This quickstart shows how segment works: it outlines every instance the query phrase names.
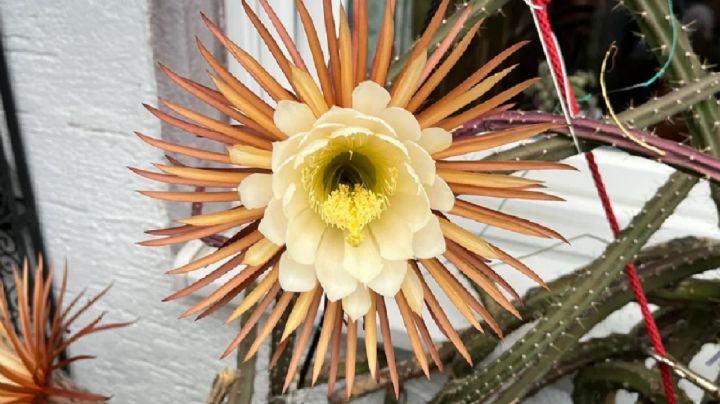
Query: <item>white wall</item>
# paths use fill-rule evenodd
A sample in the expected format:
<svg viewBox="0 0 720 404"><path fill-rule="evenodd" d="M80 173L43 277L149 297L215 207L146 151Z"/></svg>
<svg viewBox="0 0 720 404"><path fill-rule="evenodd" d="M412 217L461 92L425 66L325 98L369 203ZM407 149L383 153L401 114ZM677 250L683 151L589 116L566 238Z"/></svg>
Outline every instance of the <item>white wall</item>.
<svg viewBox="0 0 720 404"><path fill-rule="evenodd" d="M224 364L216 360L235 330L221 325L219 317L197 322L175 320L189 302L161 304L160 299L172 291L172 283L163 273L173 265L169 248L151 249L133 244L143 238L142 229L165 227L168 223L165 205L135 194L134 190L154 186L131 175L126 166L148 167L150 162L161 160L161 153L145 145L131 134L134 129L156 136L160 124L141 107L142 102L155 103L156 97L146 0L106 1L78 0L2 0L0 4L3 32L13 76L18 108L39 206L43 232L51 260L60 265L66 256L71 266L70 292L74 294L87 286L92 294L111 282L115 285L93 312L109 311L108 319L117 321L140 320L126 329L92 336L74 346L72 352L98 355L99 359L73 367L79 383L94 391L115 395L115 403L183 403L204 401L214 374Z"/></svg>

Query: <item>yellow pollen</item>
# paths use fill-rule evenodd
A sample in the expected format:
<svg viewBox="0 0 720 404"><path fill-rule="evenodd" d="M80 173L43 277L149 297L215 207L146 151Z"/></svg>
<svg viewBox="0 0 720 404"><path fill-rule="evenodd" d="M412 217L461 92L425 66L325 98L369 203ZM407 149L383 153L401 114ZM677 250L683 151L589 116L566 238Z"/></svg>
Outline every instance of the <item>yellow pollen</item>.
<svg viewBox="0 0 720 404"><path fill-rule="evenodd" d="M320 207L320 213L323 220L328 224L336 227L347 232L346 239L352 246L358 246L363 240L362 231L371 221L379 217L386 205L387 199L384 195L375 193L358 184L351 187L345 184L340 184L337 189L331 192Z"/></svg>

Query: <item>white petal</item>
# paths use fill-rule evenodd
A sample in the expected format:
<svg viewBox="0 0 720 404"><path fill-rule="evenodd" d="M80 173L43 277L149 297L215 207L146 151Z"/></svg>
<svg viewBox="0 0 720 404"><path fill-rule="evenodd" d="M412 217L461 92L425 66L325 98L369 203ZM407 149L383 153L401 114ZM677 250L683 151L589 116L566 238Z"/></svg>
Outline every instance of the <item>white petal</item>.
<svg viewBox="0 0 720 404"><path fill-rule="evenodd" d="M300 136L294 136L282 141L277 141L273 143L272 160L272 168L274 172L278 171L281 165L291 158L297 152L304 137Z"/></svg>
<svg viewBox="0 0 720 404"><path fill-rule="evenodd" d="M278 198L273 198L268 204L263 217L259 225L258 230L269 240L275 244L281 246L285 243L285 239L287 231L287 220L283 210L282 200Z"/></svg>
<svg viewBox="0 0 720 404"><path fill-rule="evenodd" d="M410 164L406 163L402 169L398 171L397 185L396 192L399 192L411 194L417 194L423 191L423 188L420 182L420 180L416 173Z"/></svg>
<svg viewBox="0 0 720 404"><path fill-rule="evenodd" d="M326 227L317 214L312 209L308 208L296 216L289 219L286 241L287 248L293 259L302 264L312 264L315 262L319 244Z"/></svg>
<svg viewBox="0 0 720 404"><path fill-rule="evenodd" d="M301 138L300 142L299 147L303 147L319 139L327 138L336 130L345 127L345 125L338 124L334 123L330 123L320 124L316 123L312 129L308 132L296 136Z"/></svg>
<svg viewBox="0 0 720 404"><path fill-rule="evenodd" d="M352 108L344 108L333 106L332 108L320 117L318 119L315 124L317 125L330 124L339 124L343 125L352 120L363 115L361 112Z"/></svg>
<svg viewBox="0 0 720 404"><path fill-rule="evenodd" d="M390 206L378 220L373 221L370 225L370 229L378 245L382 257L387 260L404 260L413 258L412 241L412 233L409 227L404 222L401 216L395 213Z"/></svg>
<svg viewBox="0 0 720 404"><path fill-rule="evenodd" d="M287 188L283 197L283 209L286 217L291 218L295 217L309 206L309 201L307 193L303 188L292 182Z"/></svg>
<svg viewBox="0 0 720 404"><path fill-rule="evenodd" d="M317 258L315 264L317 277L327 296L330 301L336 301L354 292L356 288L357 282L340 264L343 259L345 243L343 233L336 229L327 229L324 234L317 252Z"/></svg>
<svg viewBox="0 0 720 404"><path fill-rule="evenodd" d="M341 128L335 129L329 137L330 139L345 138L349 138L354 137L357 135L361 135L372 136L373 132L366 128L357 126L346 126ZM366 140L359 136L357 137L361 140Z"/></svg>
<svg viewBox="0 0 720 404"><path fill-rule="evenodd" d="M322 139L315 140L301 147L301 148L296 155L294 160L293 167L296 169L300 167L304 163L306 158L319 151L325 148L329 144L329 139Z"/></svg>
<svg viewBox="0 0 720 404"><path fill-rule="evenodd" d="M382 134L397 137L393 127L380 118L366 114L351 108L344 108L334 107L318 119L315 124L317 126L327 124L338 124L344 126L353 126L365 128L376 134Z"/></svg>
<svg viewBox="0 0 720 404"><path fill-rule="evenodd" d="M397 107L392 107L386 109L380 113L379 117L382 119L394 129L399 139L417 141L421 135L421 127L414 115L405 109Z"/></svg>
<svg viewBox="0 0 720 404"><path fill-rule="evenodd" d="M239 185L238 190L242 204L249 209L253 209L265 207L273 196L272 175L268 174L253 173L244 179Z"/></svg>
<svg viewBox="0 0 720 404"><path fill-rule="evenodd" d="M409 154L406 146L402 142L397 139L393 137L381 134L377 134L368 140L373 142L373 146L382 148L390 146L394 146L393 150L397 149L396 152L402 153L400 158L409 158ZM384 142L388 144L380 143ZM379 150L384 150L383 148Z"/></svg>
<svg viewBox="0 0 720 404"><path fill-rule="evenodd" d="M357 86L353 91L352 96L352 108L370 115L376 116L387 107L391 99L389 92L384 88L378 84L372 81L364 81Z"/></svg>
<svg viewBox="0 0 720 404"><path fill-rule="evenodd" d="M435 162L427 151L414 142L410 141L405 142L411 161L411 165L423 184L432 184L435 178L436 171L435 166Z"/></svg>
<svg viewBox="0 0 720 404"><path fill-rule="evenodd" d="M436 176L433 184L429 186L424 186L430 201L431 208L445 212L449 211L454 207L455 197L452 191L446 182L440 176Z"/></svg>
<svg viewBox="0 0 720 404"><path fill-rule="evenodd" d="M356 246L345 244L345 253L343 261L343 266L347 272L351 274L354 278L363 283L366 284L375 277L376 277L381 270L383 265L383 261L379 254L377 246L369 230L364 230L363 235L363 241L360 245Z"/></svg>
<svg viewBox="0 0 720 404"><path fill-rule="evenodd" d="M415 313L420 314L421 312L424 300L423 287L418 277L414 271L408 270L401 287L403 294L407 301L409 306Z"/></svg>
<svg viewBox="0 0 720 404"><path fill-rule="evenodd" d="M407 224L411 232L415 232L423 228L433 215L430 209L429 201L426 194L423 192L415 194L397 192L389 199L389 205L395 213L401 216L403 221Z"/></svg>
<svg viewBox="0 0 720 404"><path fill-rule="evenodd" d="M307 131L311 128L316 119L310 108L306 104L293 101L282 100L278 102L274 115L274 123L281 131L289 136L293 136L299 133Z"/></svg>
<svg viewBox="0 0 720 404"><path fill-rule="evenodd" d="M365 315L371 306L370 294L366 286L361 284L358 284L354 292L342 299L342 305L343 309L353 321Z"/></svg>
<svg viewBox="0 0 720 404"><path fill-rule="evenodd" d="M400 289L407 272L407 261L403 260L398 261L385 261L385 265L379 275L367 285L374 291L386 297L394 297Z"/></svg>
<svg viewBox="0 0 720 404"><path fill-rule="evenodd" d="M451 146L453 138L451 133L441 128L433 127L422 130L418 144L431 154L444 150Z"/></svg>
<svg viewBox="0 0 720 404"><path fill-rule="evenodd" d="M422 259L427 259L435 257L445 252L446 248L446 242L440 226L438 218L434 215L431 215L431 218L424 227L415 233L413 239L413 249L416 257Z"/></svg>
<svg viewBox="0 0 720 404"><path fill-rule="evenodd" d="M300 171L294 167L294 159L291 158L286 160L280 167L280 168L273 173L272 178L272 191L274 196L280 198L283 196L291 184L300 182Z"/></svg>
<svg viewBox="0 0 720 404"><path fill-rule="evenodd" d="M279 263L279 280L281 288L285 291L294 292L304 292L312 290L315 286L317 282L316 274L314 265L308 265L300 264L293 260L287 250L281 257Z"/></svg>

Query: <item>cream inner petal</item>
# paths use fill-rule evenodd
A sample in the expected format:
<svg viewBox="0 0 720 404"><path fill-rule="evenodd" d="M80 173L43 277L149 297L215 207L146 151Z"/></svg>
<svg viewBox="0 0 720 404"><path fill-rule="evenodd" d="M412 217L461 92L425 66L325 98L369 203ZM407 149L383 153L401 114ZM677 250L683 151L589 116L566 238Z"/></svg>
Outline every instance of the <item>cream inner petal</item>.
<svg viewBox="0 0 720 404"><path fill-rule="evenodd" d="M455 197L452 191L444 179L436 175L434 182L430 185L426 185L425 189L429 198L431 208L437 210L445 212L452 210L455 202Z"/></svg>
<svg viewBox="0 0 720 404"><path fill-rule="evenodd" d="M287 100L282 100L278 102L273 118L275 125L284 133L291 137L299 133L304 132L312 128L316 118L309 107L305 104Z"/></svg>
<svg viewBox="0 0 720 404"><path fill-rule="evenodd" d="M435 257L445 252L446 248L445 238L440 226L439 220L435 215L431 215L430 219L423 228L422 228L415 233L413 238L412 245L413 251L416 258L427 259Z"/></svg>
<svg viewBox="0 0 720 404"><path fill-rule="evenodd" d="M399 261L385 261L385 265L379 275L368 284L368 287L374 291L386 297L394 297L401 288L403 282L408 271L407 265L408 267L407 261L403 260Z"/></svg>
<svg viewBox="0 0 720 404"><path fill-rule="evenodd" d="M383 267L383 260L380 256L377 246L369 230L365 230L364 241L357 246L353 246L347 243L345 245L345 253L343 261L343 268L356 279L364 284L368 283L379 274Z"/></svg>
<svg viewBox="0 0 720 404"><path fill-rule="evenodd" d="M368 115L377 116L386 108L391 99L389 92L383 87L372 81L366 81L361 83L353 90L352 97L352 108Z"/></svg>
<svg viewBox="0 0 720 404"><path fill-rule="evenodd" d="M451 146L453 139L451 133L441 128L431 127L433 128L427 128L422 131L418 144L431 154L439 152L444 150Z"/></svg>
<svg viewBox="0 0 720 404"><path fill-rule="evenodd" d="M298 263L292 259L291 255L286 251L281 257L279 263L279 281L283 290L293 292L304 292L312 290L315 286L317 282L317 277L314 265L306 265Z"/></svg>
<svg viewBox="0 0 720 404"><path fill-rule="evenodd" d="M416 232L423 228L433 215L430 209L430 204L427 195L423 192L415 194L409 194L401 192L397 192L390 198L389 207L393 212L402 218L412 232Z"/></svg>
<svg viewBox="0 0 720 404"><path fill-rule="evenodd" d="M386 211L381 218L375 221L370 224L370 229L379 247L380 255L387 260L405 260L413 258L412 239L412 233L410 229L400 216L391 211Z"/></svg>
<svg viewBox="0 0 720 404"><path fill-rule="evenodd" d="M363 316L369 309L371 305L371 297L368 288L364 285L358 284L355 291L342 299L342 305L343 309L353 321L354 321Z"/></svg>
<svg viewBox="0 0 720 404"><path fill-rule="evenodd" d="M427 151L414 142L406 142L406 146L410 157L411 164L418 177L423 184L432 184L435 178L436 172L435 162Z"/></svg>
<svg viewBox="0 0 720 404"><path fill-rule="evenodd" d="M421 135L421 127L414 115L408 111L404 109L396 107L392 107L384 110L379 114L379 118L383 120L393 128L398 138L404 140L417 141Z"/></svg>
<svg viewBox="0 0 720 404"><path fill-rule="evenodd" d="M249 209L255 209L265 207L269 202L273 195L273 190L272 183L273 179L272 175L268 174L253 173L245 178L239 185L238 190L242 204Z"/></svg>
<svg viewBox="0 0 720 404"><path fill-rule="evenodd" d="M283 202L278 198L273 198L269 203L260 222L258 229L266 238L276 245L280 246L285 244L288 222L283 210Z"/></svg>
<svg viewBox="0 0 720 404"><path fill-rule="evenodd" d="M273 172L277 172L283 163L294 156L298 149L304 137L303 135L291 137L283 141L278 141L273 143L272 160L272 168Z"/></svg>
<svg viewBox="0 0 720 404"><path fill-rule="evenodd" d="M319 245L323 234L326 230L326 226L315 212L312 209L308 208L302 212L289 220L287 231L286 242L287 250L297 262L304 264L313 264L316 260Z"/></svg>
<svg viewBox="0 0 720 404"><path fill-rule="evenodd" d="M284 213L287 218L292 218L296 216L301 212L309 207L309 201L305 189L299 188L297 184L293 183L292 182L286 190L282 200Z"/></svg>
<svg viewBox="0 0 720 404"><path fill-rule="evenodd" d="M327 296L330 301L336 301L354 292L356 288L357 282L340 264L343 260L344 252L344 240L342 232L334 229L329 229L324 233L316 258L315 265L317 277Z"/></svg>
<svg viewBox="0 0 720 404"><path fill-rule="evenodd" d="M345 126L363 127L375 134L397 137L393 127L383 120L373 116L364 114L356 110L349 108L345 108L333 107L330 111L326 113L316 121L316 125L327 124L337 124Z"/></svg>

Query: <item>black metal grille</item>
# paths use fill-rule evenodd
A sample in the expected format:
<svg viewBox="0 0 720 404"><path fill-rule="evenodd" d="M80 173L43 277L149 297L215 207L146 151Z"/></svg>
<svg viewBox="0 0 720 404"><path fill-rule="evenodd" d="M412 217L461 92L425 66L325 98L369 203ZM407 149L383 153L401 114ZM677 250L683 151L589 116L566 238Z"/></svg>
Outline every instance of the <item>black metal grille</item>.
<svg viewBox="0 0 720 404"><path fill-rule="evenodd" d="M13 267L22 268L23 260L27 257L29 266L33 269L40 254L45 258L39 223L34 201L27 163L25 159L19 122L13 95L5 48L0 34L0 93L3 107L4 127L0 121L0 278L6 291L13 316L16 319L17 311L15 305L16 290L11 271Z"/></svg>

